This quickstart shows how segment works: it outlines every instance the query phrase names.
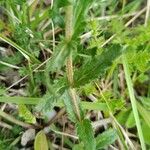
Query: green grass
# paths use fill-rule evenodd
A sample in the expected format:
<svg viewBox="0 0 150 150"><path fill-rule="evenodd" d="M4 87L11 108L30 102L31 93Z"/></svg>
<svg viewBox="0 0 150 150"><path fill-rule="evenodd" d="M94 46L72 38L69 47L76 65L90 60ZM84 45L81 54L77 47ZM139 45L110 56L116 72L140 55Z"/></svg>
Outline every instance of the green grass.
<svg viewBox="0 0 150 150"><path fill-rule="evenodd" d="M137 128L139 137L140 139L142 150L146 150L144 139L142 130L140 120L138 111L137 106L136 99L135 99L133 87L132 82L130 75L130 73L128 63L125 55L123 55L123 64L125 73L125 77L127 84L130 98L133 112L136 123Z"/></svg>

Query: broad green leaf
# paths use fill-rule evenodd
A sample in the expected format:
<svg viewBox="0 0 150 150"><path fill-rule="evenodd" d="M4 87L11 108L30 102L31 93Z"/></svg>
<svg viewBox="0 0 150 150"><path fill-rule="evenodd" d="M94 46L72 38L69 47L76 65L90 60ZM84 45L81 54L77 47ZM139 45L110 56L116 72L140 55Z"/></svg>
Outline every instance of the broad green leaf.
<svg viewBox="0 0 150 150"><path fill-rule="evenodd" d="M90 61L89 61L78 69L78 70L75 71L75 76L74 74L75 80L75 86L78 87L89 83L90 81L102 76L106 71L112 64L115 59L121 54L121 47L119 45L115 45L113 46L112 46L108 49L103 52L102 54L95 57Z"/></svg>
<svg viewBox="0 0 150 150"><path fill-rule="evenodd" d="M83 142L84 146L84 149L89 150L95 150L96 148L94 135L92 127L90 121L86 119L82 120L82 121L77 123L76 127L77 131L77 133L79 137L80 142Z"/></svg>
<svg viewBox="0 0 150 150"><path fill-rule="evenodd" d="M150 145L150 133L149 135L150 131L150 127L145 123L142 124L142 128L144 139L146 144Z"/></svg>
<svg viewBox="0 0 150 150"><path fill-rule="evenodd" d="M118 137L116 130L112 129L109 129L105 131L101 134L96 137L96 148L97 150L106 148L108 146L111 144L113 144Z"/></svg>
<svg viewBox="0 0 150 150"><path fill-rule="evenodd" d="M146 107L144 108L148 108L150 111L150 98L148 97L139 97L141 101L141 103Z"/></svg>
<svg viewBox="0 0 150 150"><path fill-rule="evenodd" d="M127 128L131 128L135 126L136 125L134 117L133 111L130 111L130 113L126 119L127 119L126 123L125 124Z"/></svg>
<svg viewBox="0 0 150 150"><path fill-rule="evenodd" d="M106 104L107 103L93 102L88 102L84 101L86 102L82 101L81 104L81 105L83 108L84 109L91 110L104 111L108 111L109 110Z"/></svg>
<svg viewBox="0 0 150 150"><path fill-rule="evenodd" d="M148 75L144 73L142 73L137 77L137 81L139 81L141 83L147 82L149 79ZM144 99L144 98L145 97L141 98ZM143 100L142 101L143 103Z"/></svg>
<svg viewBox="0 0 150 150"><path fill-rule="evenodd" d="M31 60L30 59L35 62L39 63L40 61L33 56L32 55L32 54L28 52L12 41L8 38L1 34L0 35L0 39L5 42L9 44L13 47L17 49L27 60Z"/></svg>
<svg viewBox="0 0 150 150"><path fill-rule="evenodd" d="M84 150L84 146L83 143L79 143L81 144L77 144L73 146L73 150Z"/></svg>
<svg viewBox="0 0 150 150"><path fill-rule="evenodd" d="M1 87L0 88L0 95L4 95L6 91Z"/></svg>
<svg viewBox="0 0 150 150"><path fill-rule="evenodd" d="M115 116L118 122L122 125L124 125L126 122L130 113L131 109L132 108L126 110L122 110L116 115L118 116Z"/></svg>
<svg viewBox="0 0 150 150"><path fill-rule="evenodd" d="M124 107L125 103L123 99L110 99L109 104L110 107L113 112L117 112L115 111L119 110Z"/></svg>
<svg viewBox="0 0 150 150"><path fill-rule="evenodd" d="M146 51L140 51L137 53L136 54L133 60L134 65L136 66L139 71L144 72L148 70L149 69L149 65L148 64L150 61L150 53Z"/></svg>
<svg viewBox="0 0 150 150"><path fill-rule="evenodd" d="M55 105L56 105L56 102L58 98L52 95L48 94L47 93L44 97L43 101L40 101L36 107L37 112L38 111L41 111L45 113L52 110Z"/></svg>
<svg viewBox="0 0 150 150"><path fill-rule="evenodd" d="M150 114L150 111L146 110L138 101L137 104L138 110L140 114L144 120L146 124L150 127L150 116L149 118Z"/></svg>
<svg viewBox="0 0 150 150"><path fill-rule="evenodd" d="M34 144L34 150L48 150L48 144L46 136L43 130L42 130L38 132L35 139Z"/></svg>
<svg viewBox="0 0 150 150"><path fill-rule="evenodd" d="M18 104L19 110L19 116L23 118L26 122L34 124L36 123L36 118L35 117L29 110L25 105L21 104L19 106Z"/></svg>

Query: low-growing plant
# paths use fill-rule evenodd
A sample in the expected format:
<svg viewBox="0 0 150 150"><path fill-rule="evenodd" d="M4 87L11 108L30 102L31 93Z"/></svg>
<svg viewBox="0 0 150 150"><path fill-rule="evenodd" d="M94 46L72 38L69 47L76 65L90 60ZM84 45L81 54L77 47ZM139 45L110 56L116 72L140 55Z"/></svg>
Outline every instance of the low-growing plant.
<svg viewBox="0 0 150 150"><path fill-rule="evenodd" d="M150 130L149 108L150 104L149 100L150 92L149 73L150 55L149 46L150 48L149 35L150 31L149 16L150 1L136 0L131 1L121 0L112 0L108 1L104 0L49 0L38 1L0 0L0 12L2 12L0 24L0 84L0 96L1 108L0 113L1 119L0 126L8 128L13 134L10 142L8 137L4 139L0 137L0 145L1 149L10 149L23 147L20 141L22 141L27 129L34 129L36 136L25 145L37 150L60 149L87 150L112 149L140 149L145 150L150 147L150 137L148 133ZM17 124L18 130L13 129L13 124ZM7 147L8 142L11 146Z"/></svg>

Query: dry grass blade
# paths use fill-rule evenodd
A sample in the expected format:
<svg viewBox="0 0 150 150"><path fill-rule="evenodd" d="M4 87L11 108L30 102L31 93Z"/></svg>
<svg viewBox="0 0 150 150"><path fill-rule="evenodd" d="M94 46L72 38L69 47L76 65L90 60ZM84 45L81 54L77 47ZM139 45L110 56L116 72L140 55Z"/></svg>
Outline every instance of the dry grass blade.
<svg viewBox="0 0 150 150"><path fill-rule="evenodd" d="M143 25L147 26L150 14L150 0L147 0L147 8L145 18L145 24Z"/></svg>

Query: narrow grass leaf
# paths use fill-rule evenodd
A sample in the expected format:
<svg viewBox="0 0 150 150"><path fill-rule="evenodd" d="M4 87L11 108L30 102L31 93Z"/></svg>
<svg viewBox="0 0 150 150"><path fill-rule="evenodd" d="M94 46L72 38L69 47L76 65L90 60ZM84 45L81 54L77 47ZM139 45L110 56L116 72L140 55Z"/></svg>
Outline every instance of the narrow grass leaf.
<svg viewBox="0 0 150 150"><path fill-rule="evenodd" d="M39 98L27 97L7 97L4 96L0 97L0 102L8 103L21 104L28 104L35 105L39 103L39 102L43 100L43 98Z"/></svg>
<svg viewBox="0 0 150 150"><path fill-rule="evenodd" d="M5 42L9 44L13 47L17 49L27 60L30 60L30 58L32 62L33 61L37 63L41 62L33 56L31 56L33 55L22 48L14 42L8 38L1 34L0 35L0 39Z"/></svg>
<svg viewBox="0 0 150 150"><path fill-rule="evenodd" d="M26 97L6 97L2 96L1 98L0 96L0 102L10 103L17 104L23 104L32 105L36 105L40 103L44 103L45 101L45 99L44 98L40 98ZM84 109L91 110L104 111L108 111L108 109L106 103L94 102L95 103L91 102L87 102L81 101L81 107ZM62 107L65 105L63 103L59 101L59 102L56 103L55 106Z"/></svg>
<svg viewBox="0 0 150 150"><path fill-rule="evenodd" d="M107 107L106 103L94 102L87 102L83 101L82 100L81 105L83 109L91 110L104 111L108 111L108 107Z"/></svg>
<svg viewBox="0 0 150 150"><path fill-rule="evenodd" d="M131 102L133 112L136 124L139 137L142 149L142 150L146 150L146 148L145 144L142 130L140 120L138 111L137 107L137 103L135 98L133 86L132 81L130 76L130 72L128 62L126 56L127 55L123 55L122 59L123 61L123 65L125 73L125 78L126 80L129 93L129 95Z"/></svg>

